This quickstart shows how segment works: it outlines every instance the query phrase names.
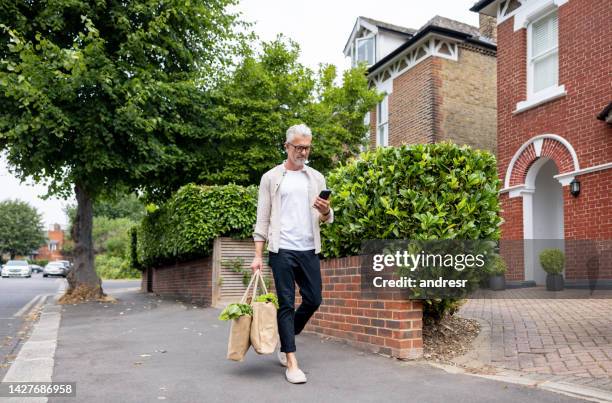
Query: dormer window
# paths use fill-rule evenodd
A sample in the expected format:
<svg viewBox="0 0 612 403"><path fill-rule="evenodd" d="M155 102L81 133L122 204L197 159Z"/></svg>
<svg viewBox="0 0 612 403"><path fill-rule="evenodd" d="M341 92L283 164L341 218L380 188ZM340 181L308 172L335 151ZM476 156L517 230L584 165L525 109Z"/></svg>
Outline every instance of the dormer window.
<svg viewBox="0 0 612 403"><path fill-rule="evenodd" d="M354 65L364 62L369 66L375 64L375 35L370 35L370 36L363 38L356 39L356 52L354 61Z"/></svg>

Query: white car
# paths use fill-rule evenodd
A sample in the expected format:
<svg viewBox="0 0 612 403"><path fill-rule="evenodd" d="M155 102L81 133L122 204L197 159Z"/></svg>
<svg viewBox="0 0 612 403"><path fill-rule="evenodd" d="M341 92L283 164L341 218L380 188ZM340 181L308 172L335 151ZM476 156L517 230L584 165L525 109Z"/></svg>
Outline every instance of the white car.
<svg viewBox="0 0 612 403"><path fill-rule="evenodd" d="M54 276L61 276L66 277L67 273L67 269L66 269L64 264L60 262L51 262L47 264L43 270L43 277Z"/></svg>
<svg viewBox="0 0 612 403"><path fill-rule="evenodd" d="M10 260L2 267L1 274L2 278L9 277L25 277L30 278L32 274L32 271L30 266L26 260Z"/></svg>
<svg viewBox="0 0 612 403"><path fill-rule="evenodd" d="M70 271L72 267L72 263L70 261L66 260L58 260L53 262L54 263L60 263L64 264L64 266L66 270L66 272L68 272Z"/></svg>

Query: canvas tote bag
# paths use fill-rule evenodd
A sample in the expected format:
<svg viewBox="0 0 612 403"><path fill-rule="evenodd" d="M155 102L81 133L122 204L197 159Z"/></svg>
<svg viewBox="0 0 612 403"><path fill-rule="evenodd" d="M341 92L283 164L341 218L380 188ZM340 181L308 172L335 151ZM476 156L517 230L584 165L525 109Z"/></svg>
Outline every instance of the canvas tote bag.
<svg viewBox="0 0 612 403"><path fill-rule="evenodd" d="M253 308L253 315L250 332L250 341L255 351L259 354L270 354L274 352L278 341L277 310L275 304L271 302L255 302L256 295L258 287L258 283L261 283L264 295L268 293L260 270L257 270L252 277L256 277L251 304Z"/></svg>
<svg viewBox="0 0 612 403"><path fill-rule="evenodd" d="M244 315L236 319L232 319L231 324L228 344L227 359L235 361L243 361L246 354L250 346L250 334L252 321L252 317L249 315ZM253 275L249 284L240 301L242 304L246 303L246 299L250 289L253 284L255 279L255 275Z"/></svg>

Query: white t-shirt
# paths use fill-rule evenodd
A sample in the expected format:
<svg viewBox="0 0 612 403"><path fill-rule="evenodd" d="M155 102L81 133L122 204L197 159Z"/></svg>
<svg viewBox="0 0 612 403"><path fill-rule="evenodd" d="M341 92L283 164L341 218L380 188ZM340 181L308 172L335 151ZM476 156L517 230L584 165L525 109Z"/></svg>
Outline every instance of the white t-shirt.
<svg viewBox="0 0 612 403"><path fill-rule="evenodd" d="M308 191L308 180L307 173L303 170L294 171L286 169L286 173L282 181L279 189L281 197L280 222L280 237L279 248L293 250L298 250L302 251L315 249L312 220L311 207L309 204Z"/></svg>

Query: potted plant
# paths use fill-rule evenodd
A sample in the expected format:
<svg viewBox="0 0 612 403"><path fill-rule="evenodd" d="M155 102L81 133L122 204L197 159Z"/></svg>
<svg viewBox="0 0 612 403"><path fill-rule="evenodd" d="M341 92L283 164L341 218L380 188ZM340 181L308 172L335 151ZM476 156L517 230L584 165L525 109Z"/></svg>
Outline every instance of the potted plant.
<svg viewBox="0 0 612 403"><path fill-rule="evenodd" d="M545 249L540 253L539 258L542 268L547 272L546 283L546 287L548 291L561 291L564 287L564 279L562 274L564 267L564 254L561 250L552 248L554 249Z"/></svg>
<svg viewBox="0 0 612 403"><path fill-rule="evenodd" d="M489 277L489 286L491 290L498 291L505 289L505 274L507 270L507 266L505 261L501 256L496 254L492 256L491 260L488 267Z"/></svg>

